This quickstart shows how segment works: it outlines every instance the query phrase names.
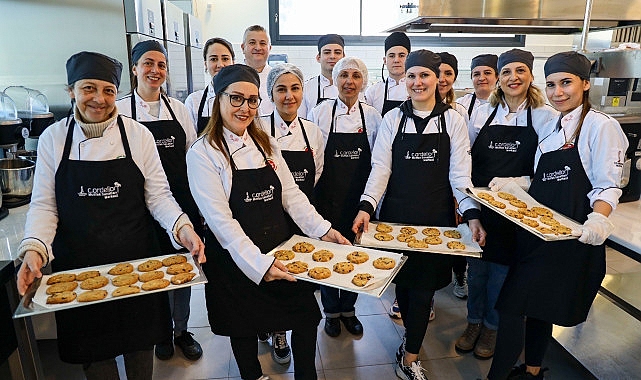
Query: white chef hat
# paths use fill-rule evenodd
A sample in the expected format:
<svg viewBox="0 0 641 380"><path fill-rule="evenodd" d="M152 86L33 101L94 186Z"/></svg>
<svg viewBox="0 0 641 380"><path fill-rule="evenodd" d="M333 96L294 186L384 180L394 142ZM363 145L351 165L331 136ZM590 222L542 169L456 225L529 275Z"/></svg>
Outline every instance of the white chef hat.
<svg viewBox="0 0 641 380"><path fill-rule="evenodd" d="M301 83L301 89L304 83L304 76L301 70L296 66L292 64L288 63L283 63L277 65L272 68L268 74L266 82L268 97L269 95L269 99L273 101L272 91L275 83L278 79L281 76L288 73L293 74L298 77Z"/></svg>
<svg viewBox="0 0 641 380"><path fill-rule="evenodd" d="M364 62L360 59L356 57L344 57L337 62L333 68L332 73L332 79L335 84L337 79L341 71L348 69L356 69L360 71L363 77L363 85L361 91L363 91L367 87L368 81L368 71L367 67Z"/></svg>

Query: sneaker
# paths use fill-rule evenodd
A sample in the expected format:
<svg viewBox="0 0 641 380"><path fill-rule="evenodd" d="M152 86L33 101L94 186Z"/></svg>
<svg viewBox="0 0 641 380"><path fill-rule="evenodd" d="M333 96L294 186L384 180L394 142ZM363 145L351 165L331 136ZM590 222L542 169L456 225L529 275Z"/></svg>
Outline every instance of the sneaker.
<svg viewBox="0 0 641 380"><path fill-rule="evenodd" d="M388 313L391 318L396 319L401 319L401 315L397 300L395 299L392 305L391 305Z"/></svg>
<svg viewBox="0 0 641 380"><path fill-rule="evenodd" d="M171 337L169 339L162 342L156 345L154 351L157 358L161 360L169 360L174 354L174 344Z"/></svg>
<svg viewBox="0 0 641 380"><path fill-rule="evenodd" d="M400 345L396 353L396 358L397 362L401 362L402 364L402 360L405 354L405 349L406 337L404 336Z"/></svg>
<svg viewBox="0 0 641 380"><path fill-rule="evenodd" d="M256 380L270 380L270 378L268 376L264 375L261 376L261 377Z"/></svg>
<svg viewBox="0 0 641 380"><path fill-rule="evenodd" d="M272 350L271 354L274 361L280 364L286 364L290 362L291 358L291 351L287 341L285 332L276 332L272 334Z"/></svg>
<svg viewBox="0 0 641 380"><path fill-rule="evenodd" d="M482 327L482 323L471 324L473 323L468 323L467 327L462 334L457 340L455 344L455 349L462 353L466 353L474 350L477 341L481 333Z"/></svg>
<svg viewBox="0 0 641 380"><path fill-rule="evenodd" d="M193 361L197 360L201 357L203 353L201 345L193 339L193 334L185 330L181 334L180 336L174 338L174 344L180 348L184 356L189 360Z"/></svg>
<svg viewBox="0 0 641 380"><path fill-rule="evenodd" d="M268 342L268 341L272 335L272 333L259 333L258 332L257 337L259 341L264 343Z"/></svg>
<svg viewBox="0 0 641 380"><path fill-rule="evenodd" d="M434 300L433 298L432 298L430 310L429 321L433 321L435 318Z"/></svg>
<svg viewBox="0 0 641 380"><path fill-rule="evenodd" d="M397 364L395 370L397 377L404 380L428 380L424 373L424 369L421 367L421 363L419 360L412 362L410 366L403 366L402 357L400 361L397 360Z"/></svg>
<svg viewBox="0 0 641 380"><path fill-rule="evenodd" d="M517 367L513 367L513 368L508 377L509 380L544 380L544 374L549 368L541 368L538 374L534 375L526 371L526 365L522 364L521 366Z"/></svg>
<svg viewBox="0 0 641 380"><path fill-rule="evenodd" d="M457 298L462 299L466 299L468 295L468 289L466 277L465 273L460 274L456 274L453 283L453 293Z"/></svg>
<svg viewBox="0 0 641 380"><path fill-rule="evenodd" d="M484 360L492 358L494 354L495 348L496 343L497 331L484 327L481 330L480 336L478 340L474 349L474 356L478 359Z"/></svg>

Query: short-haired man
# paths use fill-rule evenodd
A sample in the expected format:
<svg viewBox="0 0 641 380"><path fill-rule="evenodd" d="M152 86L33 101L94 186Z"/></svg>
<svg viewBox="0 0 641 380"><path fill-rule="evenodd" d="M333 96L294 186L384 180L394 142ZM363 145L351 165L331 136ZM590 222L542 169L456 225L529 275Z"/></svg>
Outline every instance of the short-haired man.
<svg viewBox="0 0 641 380"><path fill-rule="evenodd" d="M268 33L265 28L259 25L252 25L245 30L241 47L245 59L244 63L253 68L259 73L260 82L259 95L262 100L258 110L258 116L268 115L273 112L273 104L269 99L266 88L267 76L271 68L267 63L271 49L271 45Z"/></svg>

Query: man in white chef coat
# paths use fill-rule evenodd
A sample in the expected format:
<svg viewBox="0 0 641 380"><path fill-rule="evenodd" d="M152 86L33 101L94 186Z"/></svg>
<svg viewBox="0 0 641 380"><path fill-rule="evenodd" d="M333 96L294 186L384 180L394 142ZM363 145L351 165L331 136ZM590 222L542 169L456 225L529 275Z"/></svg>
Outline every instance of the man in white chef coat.
<svg viewBox="0 0 641 380"><path fill-rule="evenodd" d="M258 116L270 115L274 111L273 103L269 101L269 97L266 88L267 76L271 68L267 63L271 49L270 39L266 29L260 25L252 25L247 28L244 33L243 40L241 44L241 48L245 58L244 63L253 68L258 72L260 80L259 95L262 100L258 110Z"/></svg>

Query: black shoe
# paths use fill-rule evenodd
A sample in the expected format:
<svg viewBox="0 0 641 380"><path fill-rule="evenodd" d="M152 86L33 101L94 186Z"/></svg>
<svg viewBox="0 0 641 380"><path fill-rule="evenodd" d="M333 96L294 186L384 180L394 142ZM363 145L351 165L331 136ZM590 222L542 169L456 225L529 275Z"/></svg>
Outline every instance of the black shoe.
<svg viewBox="0 0 641 380"><path fill-rule="evenodd" d="M193 361L197 360L202 356L203 352L200 344L193 339L193 333L186 331L182 331L181 336L175 337L174 342L182 351L184 356L189 360Z"/></svg>
<svg viewBox="0 0 641 380"><path fill-rule="evenodd" d="M327 334L331 337L337 337L340 335L341 331L340 321L339 318L336 318L326 317L324 329Z"/></svg>
<svg viewBox="0 0 641 380"><path fill-rule="evenodd" d="M268 341L272 335L272 333L258 333L257 336L259 341L263 343L268 342Z"/></svg>
<svg viewBox="0 0 641 380"><path fill-rule="evenodd" d="M348 317L341 316L340 318L343 323L345 327L351 334L356 335L362 335L363 333L363 327L361 323L356 316L352 316Z"/></svg>
<svg viewBox="0 0 641 380"><path fill-rule="evenodd" d="M173 342L171 338L160 343L155 346L155 355L158 359L163 360L167 360L171 358L174 354L174 346Z"/></svg>

